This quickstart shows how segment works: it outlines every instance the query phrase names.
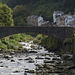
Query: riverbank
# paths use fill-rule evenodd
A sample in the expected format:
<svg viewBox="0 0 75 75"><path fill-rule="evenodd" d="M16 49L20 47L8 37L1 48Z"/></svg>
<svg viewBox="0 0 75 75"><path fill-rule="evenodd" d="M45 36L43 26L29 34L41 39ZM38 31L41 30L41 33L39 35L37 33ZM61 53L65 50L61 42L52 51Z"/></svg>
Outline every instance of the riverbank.
<svg viewBox="0 0 75 75"><path fill-rule="evenodd" d="M8 38L9 37L1 39L1 43L6 44L4 45L9 46L9 49L6 49L6 50L2 48L1 50L0 48L0 73L4 75L16 75L14 74L19 75L72 75L70 74L74 75L75 74L74 69L75 68L71 68L75 66L74 65L72 61L73 60L73 56L71 52L66 50L67 51L62 50L62 42L52 37L41 35L41 34L37 36L34 39L30 36L28 34L27 38L26 35L19 36L21 35L19 34L17 35L13 35ZM67 46L71 46L72 44L70 39L66 40L64 42L65 45L70 44ZM16 47L14 50L13 45L14 43L14 46L19 46L16 50ZM42 44L42 46L40 45L37 44ZM17 41L18 43L15 42ZM9 43L11 42L12 44ZM10 41L9 39L10 37ZM25 39L27 40L24 40ZM34 41L31 41L32 40ZM44 48L45 47L47 48Z"/></svg>
<svg viewBox="0 0 75 75"><path fill-rule="evenodd" d="M60 51L62 53L68 52L73 53L74 45L73 46L74 43L73 38L68 38L64 40L63 41L58 39L51 36L41 35L43 34L33 35L20 34L16 34L14 35L13 35L0 39L0 50L1 48L0 52L1 50L8 51L13 51L17 52L20 51L24 51L26 50L21 48L24 46L21 46L19 42L28 42L32 40L33 40L34 44L38 44L43 46L46 47L47 50L51 52L51 51L55 52L56 50L56 52Z"/></svg>

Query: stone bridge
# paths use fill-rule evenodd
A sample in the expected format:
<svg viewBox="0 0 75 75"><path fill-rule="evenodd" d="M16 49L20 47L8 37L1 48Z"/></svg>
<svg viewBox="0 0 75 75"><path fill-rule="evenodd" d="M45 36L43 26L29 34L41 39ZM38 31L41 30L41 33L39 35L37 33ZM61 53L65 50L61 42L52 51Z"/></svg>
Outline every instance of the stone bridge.
<svg viewBox="0 0 75 75"><path fill-rule="evenodd" d="M55 37L59 39L64 40L66 38L72 37L73 36L73 32L74 28L70 27L0 27L0 38L1 38L11 35L21 33L36 33L40 34L38 33L43 34Z"/></svg>
<svg viewBox="0 0 75 75"><path fill-rule="evenodd" d="M55 37L61 40L63 40L67 38L73 37L73 34L74 28L70 27L0 27L0 38L1 38L11 35L21 33L36 33L40 34L38 33L43 34ZM73 60L75 64L75 43L74 44L74 51L73 54L74 52L73 56ZM73 41L75 42L75 40Z"/></svg>

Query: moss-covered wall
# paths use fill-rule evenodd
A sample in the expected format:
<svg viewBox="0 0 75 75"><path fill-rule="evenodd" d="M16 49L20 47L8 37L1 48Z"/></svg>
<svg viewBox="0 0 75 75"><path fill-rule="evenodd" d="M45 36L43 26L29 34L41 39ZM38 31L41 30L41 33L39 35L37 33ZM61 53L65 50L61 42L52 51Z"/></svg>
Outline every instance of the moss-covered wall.
<svg viewBox="0 0 75 75"><path fill-rule="evenodd" d="M46 38L42 40L42 44L46 46L46 47L49 51L53 51L62 49L63 45L62 41L56 38L50 36L46 37Z"/></svg>

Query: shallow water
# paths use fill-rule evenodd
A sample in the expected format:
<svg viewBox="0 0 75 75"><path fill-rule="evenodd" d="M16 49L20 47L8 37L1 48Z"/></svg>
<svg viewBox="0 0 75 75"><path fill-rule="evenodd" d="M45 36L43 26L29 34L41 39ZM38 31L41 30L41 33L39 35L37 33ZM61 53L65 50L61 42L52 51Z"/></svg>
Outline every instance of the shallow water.
<svg viewBox="0 0 75 75"><path fill-rule="evenodd" d="M44 50L43 46L41 50L38 50L38 53L20 53L19 55L19 53L12 55L14 57L9 59L9 60L4 58L0 58L0 75L24 75L26 69L27 70L34 70L34 72L36 68L35 64L43 64L43 60L38 59L34 59L39 55L40 57L40 53L47 53L47 51L44 51ZM34 63L29 63L28 61L30 60L25 60L26 58L30 58L29 57L33 59L34 61ZM26 75L33 75L35 74L31 74L29 73ZM15 61L10 61L13 60Z"/></svg>
<svg viewBox="0 0 75 75"><path fill-rule="evenodd" d="M39 49L35 50L38 52L36 53L18 53L11 55L14 57L9 59L3 58L1 56L0 61L0 75L25 75L25 72L26 72L27 75L37 75L36 72L36 67L37 64L41 65L45 63L44 62L45 58L50 58L51 62L53 58L56 57L59 59L62 59L56 55L55 54L50 52L50 53L47 51L46 50L43 46L42 49L37 50ZM25 71L29 71L27 70L34 70L35 72L35 73L28 73ZM27 61L28 58L32 59L34 62L30 63L28 59ZM48 74L51 75L59 75L61 74L54 73L52 74ZM39 57L41 59L36 59L36 57Z"/></svg>

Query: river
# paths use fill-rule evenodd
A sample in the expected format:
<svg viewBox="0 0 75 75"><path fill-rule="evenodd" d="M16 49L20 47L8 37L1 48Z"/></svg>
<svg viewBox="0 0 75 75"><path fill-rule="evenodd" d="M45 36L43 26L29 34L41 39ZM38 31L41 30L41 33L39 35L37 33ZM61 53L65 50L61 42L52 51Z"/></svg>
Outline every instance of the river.
<svg viewBox="0 0 75 75"><path fill-rule="evenodd" d="M35 49L29 50L32 52L25 53L21 52L23 53L15 53L11 55L12 54L9 54L5 55L7 54L4 55L0 54L0 75L70 75L68 74L63 74L62 70L65 70L61 67L60 66L60 71L62 72L56 71L58 69L55 68L57 64L61 64L59 63L63 64L65 62L63 61L62 61L60 56L55 54L56 53L50 52L49 52L43 47L39 45L37 46L40 47ZM8 56L9 57L4 57L4 56ZM66 65L67 67L69 66L67 65Z"/></svg>

